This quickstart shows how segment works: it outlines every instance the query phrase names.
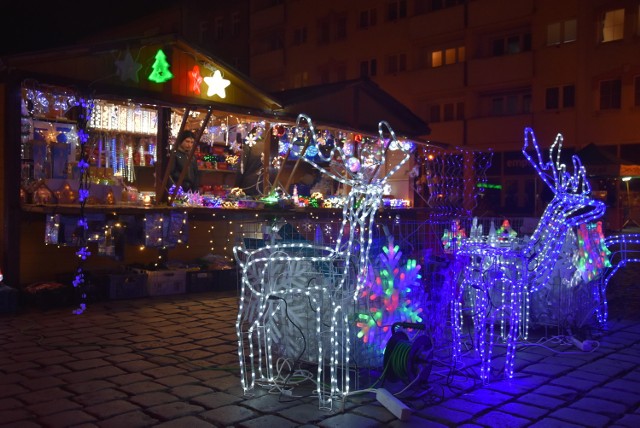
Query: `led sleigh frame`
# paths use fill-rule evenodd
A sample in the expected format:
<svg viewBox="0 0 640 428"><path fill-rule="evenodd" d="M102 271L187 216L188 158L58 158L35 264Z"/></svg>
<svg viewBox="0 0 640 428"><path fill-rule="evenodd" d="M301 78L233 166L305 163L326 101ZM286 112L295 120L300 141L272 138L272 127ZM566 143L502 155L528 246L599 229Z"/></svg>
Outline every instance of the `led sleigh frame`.
<svg viewBox="0 0 640 428"><path fill-rule="evenodd" d="M381 121L378 126L379 136L378 145L360 148L360 158L350 151L335 145L327 155L318 150L320 160L333 166L330 171L304 155L305 148L299 156L322 173L350 188L342 213L342 220L333 246L304 242L277 242L273 239L261 248L249 249L242 245L234 247L234 254L241 270L241 297L236 327L242 386L245 394L251 394L256 385L264 385L291 396L292 374L309 379L309 373L295 372L283 379L280 375L281 361L274 361L274 355L287 350L295 358L294 365L304 357L317 367L315 392L318 396L320 408L332 409L333 400L344 398L349 393L353 329L352 324L358 297L367 280L369 265L369 252L372 245L375 215L382 203L383 190L388 181L410 158L410 146L398 142L394 132L387 122ZM296 125L295 137L309 143L302 146L317 149L319 144L311 119L305 115L299 115ZM396 165L385 172L386 152L389 147L399 148L404 155ZM298 323L302 321L316 326L314 337L305 337ZM328 359L329 374L328 385L323 370L324 359ZM302 343L286 335L302 333Z"/></svg>

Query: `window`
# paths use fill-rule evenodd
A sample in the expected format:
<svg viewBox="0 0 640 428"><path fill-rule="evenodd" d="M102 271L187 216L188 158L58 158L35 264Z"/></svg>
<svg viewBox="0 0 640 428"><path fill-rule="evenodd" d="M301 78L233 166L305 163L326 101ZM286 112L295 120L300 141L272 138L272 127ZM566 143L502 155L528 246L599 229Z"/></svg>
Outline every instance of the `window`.
<svg viewBox="0 0 640 428"><path fill-rule="evenodd" d="M547 25L547 46L556 45L575 41L577 32L576 23L576 19L574 19L552 23Z"/></svg>
<svg viewBox="0 0 640 428"><path fill-rule="evenodd" d="M393 21L407 17L407 0L391 0L388 4L387 21Z"/></svg>
<svg viewBox="0 0 640 428"><path fill-rule="evenodd" d="M307 86L308 82L308 72L306 71L302 71L304 72L295 73L293 77L293 87L296 88Z"/></svg>
<svg viewBox="0 0 640 428"><path fill-rule="evenodd" d="M325 19L320 21L319 25L318 38L318 42L321 44L326 44L330 42L330 23L328 19Z"/></svg>
<svg viewBox="0 0 640 428"><path fill-rule="evenodd" d="M377 14L376 9L369 9L360 12L359 21L359 28L364 29L371 27L376 25L377 21Z"/></svg>
<svg viewBox="0 0 640 428"><path fill-rule="evenodd" d="M210 36L210 29L209 22L207 21L201 21L199 25L199 40L203 45L206 43Z"/></svg>
<svg viewBox="0 0 640 428"><path fill-rule="evenodd" d="M439 122L441 121L440 112L440 106L438 105L434 105L430 107L430 112L429 114L430 122L434 123Z"/></svg>
<svg viewBox="0 0 640 428"><path fill-rule="evenodd" d="M443 58L442 51L435 51L431 53L431 63L433 68L439 67L443 65Z"/></svg>
<svg viewBox="0 0 640 428"><path fill-rule="evenodd" d="M443 117L444 121L453 121L455 118L455 105L452 103L445 103L443 107Z"/></svg>
<svg viewBox="0 0 640 428"><path fill-rule="evenodd" d="M330 82L330 74L329 67L327 66L321 66L323 67L319 67L318 72L320 79L320 83L325 84Z"/></svg>
<svg viewBox="0 0 640 428"><path fill-rule="evenodd" d="M465 0L420 0L415 2L415 6L414 6L416 14L422 14L456 6L464 3Z"/></svg>
<svg viewBox="0 0 640 428"><path fill-rule="evenodd" d="M301 27L294 29L293 36L293 45L297 46L300 45L305 44L307 41L307 28L305 27Z"/></svg>
<svg viewBox="0 0 640 428"><path fill-rule="evenodd" d="M240 34L241 24L240 15L238 12L234 12L231 16L231 35L233 36L237 36Z"/></svg>
<svg viewBox="0 0 640 428"><path fill-rule="evenodd" d="M564 108L571 108L575 107L575 85L566 85L561 87L555 87L547 88L546 92L545 101L545 109L557 109L561 107Z"/></svg>
<svg viewBox="0 0 640 428"><path fill-rule="evenodd" d="M559 101L560 93L558 87L554 87L552 88L547 88L546 92L545 101L545 109L559 109Z"/></svg>
<svg viewBox="0 0 640 428"><path fill-rule="evenodd" d="M511 115L526 114L531 112L531 95L529 92L519 91L511 93L490 95L483 97L484 108L490 116L500 116Z"/></svg>
<svg viewBox="0 0 640 428"><path fill-rule="evenodd" d="M605 12L602 20L601 37L601 42L608 42L623 39L624 21L624 9L617 9Z"/></svg>
<svg viewBox="0 0 640 428"><path fill-rule="evenodd" d="M621 108L621 79L614 79L600 82L600 110L604 110L617 109Z"/></svg>
<svg viewBox="0 0 640 428"><path fill-rule="evenodd" d="M492 56L499 56L513 54L531 50L531 33L525 33L523 34L511 35L494 39L491 43L491 48Z"/></svg>
<svg viewBox="0 0 640 428"><path fill-rule="evenodd" d="M402 72L406 71L406 56L405 52L400 54L396 54L388 56L387 61L387 74L393 74L398 72Z"/></svg>
<svg viewBox="0 0 640 428"><path fill-rule="evenodd" d="M464 62L465 58L465 50L464 45L460 47L448 48L444 50L440 50L431 52L431 67L434 68L439 67L443 65L450 65L455 64L460 62Z"/></svg>
<svg viewBox="0 0 640 428"><path fill-rule="evenodd" d="M346 39L347 35L347 18L346 16L342 16L336 19L336 32L335 39L338 40L342 40Z"/></svg>
<svg viewBox="0 0 640 428"><path fill-rule="evenodd" d="M636 107L640 107L640 76L636 76L634 79L634 106Z"/></svg>
<svg viewBox="0 0 640 428"><path fill-rule="evenodd" d="M464 120L465 116L464 111L464 102L460 102L456 103L456 119L459 120Z"/></svg>
<svg viewBox="0 0 640 428"><path fill-rule="evenodd" d="M429 106L429 120L431 123L451 121L460 120L464 120L464 102L449 102L443 104L433 105Z"/></svg>
<svg viewBox="0 0 640 428"><path fill-rule="evenodd" d="M377 63L376 59L371 59L370 61L364 60L366 61L361 61L360 66L360 76L362 77L373 76L371 77L376 76L377 72Z"/></svg>
<svg viewBox="0 0 640 428"><path fill-rule="evenodd" d="M224 35L224 21L222 17L216 17L214 20L214 40L219 41L223 39Z"/></svg>
<svg viewBox="0 0 640 428"><path fill-rule="evenodd" d="M575 107L575 86L573 85L566 85L561 89L563 89L562 94L562 106L565 108L571 108Z"/></svg>

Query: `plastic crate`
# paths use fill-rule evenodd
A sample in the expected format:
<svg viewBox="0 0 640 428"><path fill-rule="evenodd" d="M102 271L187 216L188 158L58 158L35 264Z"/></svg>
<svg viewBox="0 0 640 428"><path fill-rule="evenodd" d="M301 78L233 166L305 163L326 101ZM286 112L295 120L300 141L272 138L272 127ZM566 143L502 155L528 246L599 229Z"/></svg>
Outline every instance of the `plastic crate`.
<svg viewBox="0 0 640 428"><path fill-rule="evenodd" d="M215 291L232 290L237 289L238 281L238 273L237 269L223 269L219 270L197 271L188 272L187 279L187 292L200 292Z"/></svg>
<svg viewBox="0 0 640 428"><path fill-rule="evenodd" d="M155 271L147 270L140 270L147 274L147 281L146 288L149 296L153 296L179 294L184 294L186 290L187 269L170 269L166 270L159 270Z"/></svg>
<svg viewBox="0 0 640 428"><path fill-rule="evenodd" d="M109 299L115 300L124 299L131 299L144 297L148 296L147 285L147 274L132 272L128 273L107 274L108 284Z"/></svg>
<svg viewBox="0 0 640 428"><path fill-rule="evenodd" d="M15 312L18 307L18 291L15 289L0 283L0 314L3 313Z"/></svg>

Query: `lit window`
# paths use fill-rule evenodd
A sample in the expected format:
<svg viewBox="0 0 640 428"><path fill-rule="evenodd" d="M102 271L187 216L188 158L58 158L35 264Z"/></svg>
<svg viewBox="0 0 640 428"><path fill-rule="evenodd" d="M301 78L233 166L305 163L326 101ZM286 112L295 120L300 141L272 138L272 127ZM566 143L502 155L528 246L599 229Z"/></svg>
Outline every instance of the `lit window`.
<svg viewBox="0 0 640 428"><path fill-rule="evenodd" d="M623 39L624 19L624 9L617 9L605 12L602 24L601 42L608 42Z"/></svg>
<svg viewBox="0 0 640 428"><path fill-rule="evenodd" d="M439 67L443 65L442 52L443 51L433 51L431 55L431 63L432 67Z"/></svg>
<svg viewBox="0 0 640 428"><path fill-rule="evenodd" d="M457 63L456 62L456 50L455 48L445 49L445 63L448 65Z"/></svg>

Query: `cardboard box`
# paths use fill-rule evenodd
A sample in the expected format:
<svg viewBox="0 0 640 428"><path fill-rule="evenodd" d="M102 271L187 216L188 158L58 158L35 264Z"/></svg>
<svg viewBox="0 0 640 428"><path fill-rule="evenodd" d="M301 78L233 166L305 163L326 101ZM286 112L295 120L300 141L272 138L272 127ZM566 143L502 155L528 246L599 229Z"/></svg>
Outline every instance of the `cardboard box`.
<svg viewBox="0 0 640 428"><path fill-rule="evenodd" d="M187 277L187 292L193 292L221 291L226 290L236 290L238 286L238 269L222 269L220 270L209 270L188 272Z"/></svg>
<svg viewBox="0 0 640 428"><path fill-rule="evenodd" d="M146 270L142 271L147 274L147 292L149 296L153 296L179 294L184 294L186 290L187 269L168 269L154 271Z"/></svg>
<svg viewBox="0 0 640 428"><path fill-rule="evenodd" d="M109 298L114 300L139 298L148 296L147 283L147 275L143 273L138 273L133 272L129 273L107 274L108 282Z"/></svg>

